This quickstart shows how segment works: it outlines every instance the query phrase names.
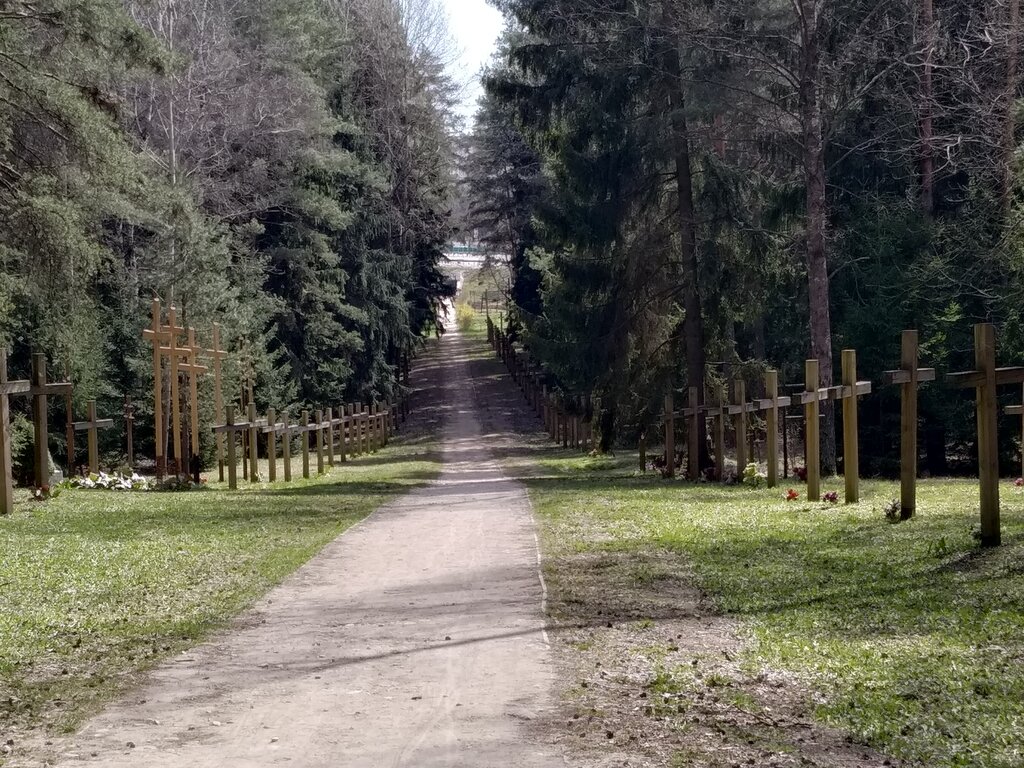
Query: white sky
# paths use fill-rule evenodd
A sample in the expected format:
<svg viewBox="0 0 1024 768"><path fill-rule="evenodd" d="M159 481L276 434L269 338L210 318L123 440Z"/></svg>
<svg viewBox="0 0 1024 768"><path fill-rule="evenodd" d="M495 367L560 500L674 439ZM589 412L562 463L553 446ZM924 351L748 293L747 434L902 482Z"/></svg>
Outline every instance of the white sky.
<svg viewBox="0 0 1024 768"><path fill-rule="evenodd" d="M459 111L466 119L468 128L476 111L476 103L482 89L479 78L480 69L490 60L498 38L504 27L504 20L499 11L487 4L486 0L443 0L450 19L451 32L463 53L461 64L455 75L461 80L472 81Z"/></svg>

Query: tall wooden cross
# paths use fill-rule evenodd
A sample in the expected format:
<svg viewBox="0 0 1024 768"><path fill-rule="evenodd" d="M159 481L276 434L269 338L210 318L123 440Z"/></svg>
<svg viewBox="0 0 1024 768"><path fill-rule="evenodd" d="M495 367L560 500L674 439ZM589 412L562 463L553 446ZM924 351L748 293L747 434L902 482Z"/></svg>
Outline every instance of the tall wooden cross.
<svg viewBox="0 0 1024 768"><path fill-rule="evenodd" d="M1001 540L997 420L998 413L997 388L1002 385L1024 383L1024 368L996 368L995 339L995 327L989 323L975 325L975 354L976 370L946 375L947 381L958 388L974 388L976 392L976 409L980 487L981 527L981 544L986 547L1000 546Z"/></svg>
<svg viewBox="0 0 1024 768"><path fill-rule="evenodd" d="M9 404L9 395L24 394L29 391L31 384L28 380L16 381L9 381L7 366L7 350L0 350L0 515L5 516L13 513L13 468L11 448L11 426Z"/></svg>
<svg viewBox="0 0 1024 768"><path fill-rule="evenodd" d="M151 328L143 330L143 338L151 343L153 347L154 416L156 455L156 470L158 478L162 479L166 473L166 459L164 453L163 428L162 356L162 345L165 340L169 341L169 334L163 329L161 303L160 298L153 298L151 308Z"/></svg>
<svg viewBox="0 0 1024 768"><path fill-rule="evenodd" d="M179 364L179 371L189 376L189 382L190 448L190 467L194 482L199 483L200 479L199 409L198 396L198 380L200 376L208 372L208 368L198 363L199 355L204 351L197 345L196 332L194 328L188 328L188 345L183 356L186 362Z"/></svg>
<svg viewBox="0 0 1024 768"><path fill-rule="evenodd" d="M808 491L808 500L817 501L821 498L820 474L821 470L820 457L820 402L830 399L830 389L819 387L819 360L806 360L805 367L805 390L797 395L796 402L804 406L805 412L806 455L805 460Z"/></svg>
<svg viewBox="0 0 1024 768"><path fill-rule="evenodd" d="M764 411L766 415L767 441L768 460L767 465L767 486L774 489L778 484L779 448L779 409L787 407L792 403L791 397L779 397L778 374L777 370L768 370L765 375L765 390L766 398L758 402L759 410Z"/></svg>
<svg viewBox="0 0 1024 768"><path fill-rule="evenodd" d="M860 496L858 424L858 397L872 393L872 384L867 381L857 381L856 350L842 350L842 371L843 385L830 389L830 399L842 401L843 422L845 498L847 504L858 503Z"/></svg>
<svg viewBox="0 0 1024 768"><path fill-rule="evenodd" d="M906 330L902 332L901 349L901 366L899 370L889 371L884 374L884 382L888 385L899 385L901 389L901 516L904 520L912 518L916 511L916 494L918 451L918 390L919 384L936 380L936 370L932 368L919 368L919 339L917 330Z"/></svg>
<svg viewBox="0 0 1024 768"><path fill-rule="evenodd" d="M292 462L291 451L292 437L298 429L297 425L292 425L287 410L282 415L282 421L283 427L280 431L282 436L282 449L284 469L284 482L291 482L292 478Z"/></svg>
<svg viewBox="0 0 1024 768"><path fill-rule="evenodd" d="M97 419L97 400L88 400L87 405L87 420L73 423L75 430L87 432L89 472L96 475L99 471L98 440L98 430L114 427L114 419Z"/></svg>
<svg viewBox="0 0 1024 768"><path fill-rule="evenodd" d="M221 327L220 323L214 323L212 333L212 347L205 352L212 360L214 379L214 401L215 413L221 413L223 408L223 362L227 355L226 351L222 348ZM216 456L220 481L224 482L224 434L217 434L215 438L216 446Z"/></svg>

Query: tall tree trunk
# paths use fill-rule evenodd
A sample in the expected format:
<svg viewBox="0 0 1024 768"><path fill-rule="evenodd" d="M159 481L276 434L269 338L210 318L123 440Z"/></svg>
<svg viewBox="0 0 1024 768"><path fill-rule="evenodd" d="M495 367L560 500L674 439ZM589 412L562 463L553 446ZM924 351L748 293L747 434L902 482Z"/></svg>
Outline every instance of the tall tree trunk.
<svg viewBox="0 0 1024 768"><path fill-rule="evenodd" d="M807 230L806 241L809 293L809 320L811 340L811 356L819 361L820 386L831 386L833 373L829 281L826 235L827 215L824 130L818 93L819 65L817 0L800 0L801 24L800 111L803 139L803 160L806 188ZM831 403L822 403L824 423L821 435L821 461L823 472L830 474L836 470L835 413Z"/></svg>
<svg viewBox="0 0 1024 768"><path fill-rule="evenodd" d="M933 0L921 0L920 15L920 24L922 36L922 66L919 92L920 104L920 119L919 134L921 153L919 164L920 172L920 183L919 196L921 212L929 218L934 212L934 135L933 102L934 91L933 82L935 35L935 26Z"/></svg>
<svg viewBox="0 0 1024 768"><path fill-rule="evenodd" d="M1006 67L1006 78L1003 111L1002 162L1001 176L1002 182L1000 192L1004 213L1008 214L1012 205L1014 181L1014 158L1016 151L1016 125L1015 114L1018 85L1018 60L1020 53L1020 0L1008 0Z"/></svg>
<svg viewBox="0 0 1024 768"><path fill-rule="evenodd" d="M680 60L677 49L673 46L667 53L668 86L676 183L678 196L678 213L681 248L681 278L684 315L682 326L685 349L687 385L697 389L700 405L704 405L706 360L704 343L705 335L699 290L699 268L697 252L697 237L688 124L685 113L685 100L682 89ZM707 445L707 428L704 414L698 417L698 467L702 470L712 465Z"/></svg>

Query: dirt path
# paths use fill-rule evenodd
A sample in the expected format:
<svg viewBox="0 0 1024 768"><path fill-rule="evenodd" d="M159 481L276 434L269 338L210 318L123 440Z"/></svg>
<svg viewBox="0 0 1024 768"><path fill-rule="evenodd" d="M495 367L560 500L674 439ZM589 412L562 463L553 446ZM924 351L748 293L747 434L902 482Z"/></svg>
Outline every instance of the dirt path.
<svg viewBox="0 0 1024 768"><path fill-rule="evenodd" d="M433 389L426 396L436 404L435 418L443 422L445 468L438 483L392 503L337 541L249 612L233 631L158 668L141 688L91 721L61 748L60 766L80 765L215 768L286 765L296 768L470 767L554 768L565 764L554 748L535 739L530 722L553 708L554 672L544 630L536 539L527 494L489 459L474 410L465 357L468 347L456 335L440 343L440 354L422 362L419 372Z"/></svg>

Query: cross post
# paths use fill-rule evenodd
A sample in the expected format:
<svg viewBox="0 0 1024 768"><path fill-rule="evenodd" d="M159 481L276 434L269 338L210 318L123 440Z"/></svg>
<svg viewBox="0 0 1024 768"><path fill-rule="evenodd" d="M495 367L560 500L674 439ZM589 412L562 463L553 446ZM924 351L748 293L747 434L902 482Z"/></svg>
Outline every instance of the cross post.
<svg viewBox="0 0 1024 768"><path fill-rule="evenodd" d="M220 413L223 407L223 375L222 364L227 355L226 351L221 348L221 327L220 323L214 323L212 333L212 348L205 351L212 360L214 376L214 405L216 413ZM218 464L219 478L222 483L224 479L224 438L223 434L216 434L216 457Z"/></svg>
<svg viewBox="0 0 1024 768"><path fill-rule="evenodd" d="M47 381L46 358L44 353L33 353L32 358L32 375L30 388L26 391L18 394L28 394L33 400L34 421L35 486L39 489L45 489L49 487L48 414L47 396L65 394L72 391L72 384L65 382L51 383Z"/></svg>
<svg viewBox="0 0 1024 768"><path fill-rule="evenodd" d="M158 479L163 479L166 473L166 458L164 452L163 429L162 357L161 343L170 335L163 329L161 303L160 298L153 298L151 306L152 327L143 331L143 338L151 342L153 346L154 417L156 454L156 470Z"/></svg>
<svg viewBox="0 0 1024 768"><path fill-rule="evenodd" d="M916 511L916 495L918 448L918 390L919 384L936 380L936 370L932 368L926 369L919 368L919 345L918 332L914 330L906 330L902 332L901 347L901 369L884 373L884 382L889 385L899 385L901 389L901 516L904 520L912 518Z"/></svg>
<svg viewBox="0 0 1024 768"><path fill-rule="evenodd" d="M671 390L665 395L664 410L664 442L665 476L670 479L675 477L675 424L674 401L674 394Z"/></svg>
<svg viewBox="0 0 1024 768"><path fill-rule="evenodd" d="M804 406L804 412L806 443L805 457L807 474L808 500L817 501L821 499L820 472L820 402L829 399L829 389L820 388L819 361L814 359L805 362L805 391L799 394L798 402Z"/></svg>
<svg viewBox="0 0 1024 768"><path fill-rule="evenodd" d="M323 414L322 410L317 410L315 415L316 423L315 430L317 465L317 474L322 476L325 472L324 458L323 429Z"/></svg>
<svg viewBox="0 0 1024 768"><path fill-rule="evenodd" d="M747 448L747 430L748 418L747 414L755 410L755 405L746 402L746 388L744 379L734 379L733 405L728 408L729 415L733 416L734 428L736 439L737 475L741 479L748 463Z"/></svg>
<svg viewBox="0 0 1024 768"><path fill-rule="evenodd" d="M974 388L976 392L976 408L980 489L981 523L981 542L983 547L993 547L1001 545L997 419L997 386L1024 383L1024 368L996 368L995 341L995 328L991 323L975 324L975 362L976 370L962 373L948 374L946 378L953 386L961 388Z"/></svg>
<svg viewBox="0 0 1024 768"><path fill-rule="evenodd" d="M247 406L247 414L249 425L248 439L249 449L249 482L254 483L259 482L258 461L258 432L259 426L257 423L256 406L254 402L250 401Z"/></svg>
<svg viewBox="0 0 1024 768"><path fill-rule="evenodd" d="M301 415L300 431L302 434L302 439L301 443L302 449L302 456L303 476L306 480L310 478L309 430L310 431L309 410L302 410Z"/></svg>
<svg viewBox="0 0 1024 768"><path fill-rule="evenodd" d="M768 370L765 375L765 381L766 399L759 401L759 408L766 413L768 464L767 469L767 486L772 489L778 486L779 448L779 409L789 406L792 398L778 396L778 372L774 370Z"/></svg>
<svg viewBox="0 0 1024 768"><path fill-rule="evenodd" d="M290 423L288 412L286 411L282 414L283 424L283 435L282 446L284 469L284 480L286 483L291 482L292 478L291 465L291 448L292 436L295 432L297 428Z"/></svg>
<svg viewBox="0 0 1024 768"><path fill-rule="evenodd" d="M717 479L722 483L725 479L725 432L728 415L728 405L724 387L718 384L715 389L716 406L705 405L702 410L706 417L715 420L714 433L715 468Z"/></svg>
<svg viewBox="0 0 1024 768"><path fill-rule="evenodd" d="M30 381L9 381L7 366L7 350L0 350L0 516L6 516L13 513L14 504L13 499L13 466L11 448L11 426L9 404L9 395L28 393L31 385Z"/></svg>
<svg viewBox="0 0 1024 768"><path fill-rule="evenodd" d="M842 350L842 368L843 386L831 390L834 397L842 400L843 423L845 499L846 504L858 503L860 499L858 422L858 397L871 393L872 387L870 382L857 380L856 350Z"/></svg>
<svg viewBox="0 0 1024 768"><path fill-rule="evenodd" d="M225 424L213 427L215 434L226 434L228 486L230 490L237 490L237 456L236 435L240 434L244 436L251 426L248 422L235 423L236 411L234 405L226 405L225 410ZM246 457L243 456L243 464Z"/></svg>
<svg viewBox="0 0 1024 768"><path fill-rule="evenodd" d="M101 420L97 418L97 400L88 400L87 405L87 421L74 423L75 431L87 431L89 469L94 475L99 472L98 443L98 430L113 427L115 422L111 419L105 419Z"/></svg>

